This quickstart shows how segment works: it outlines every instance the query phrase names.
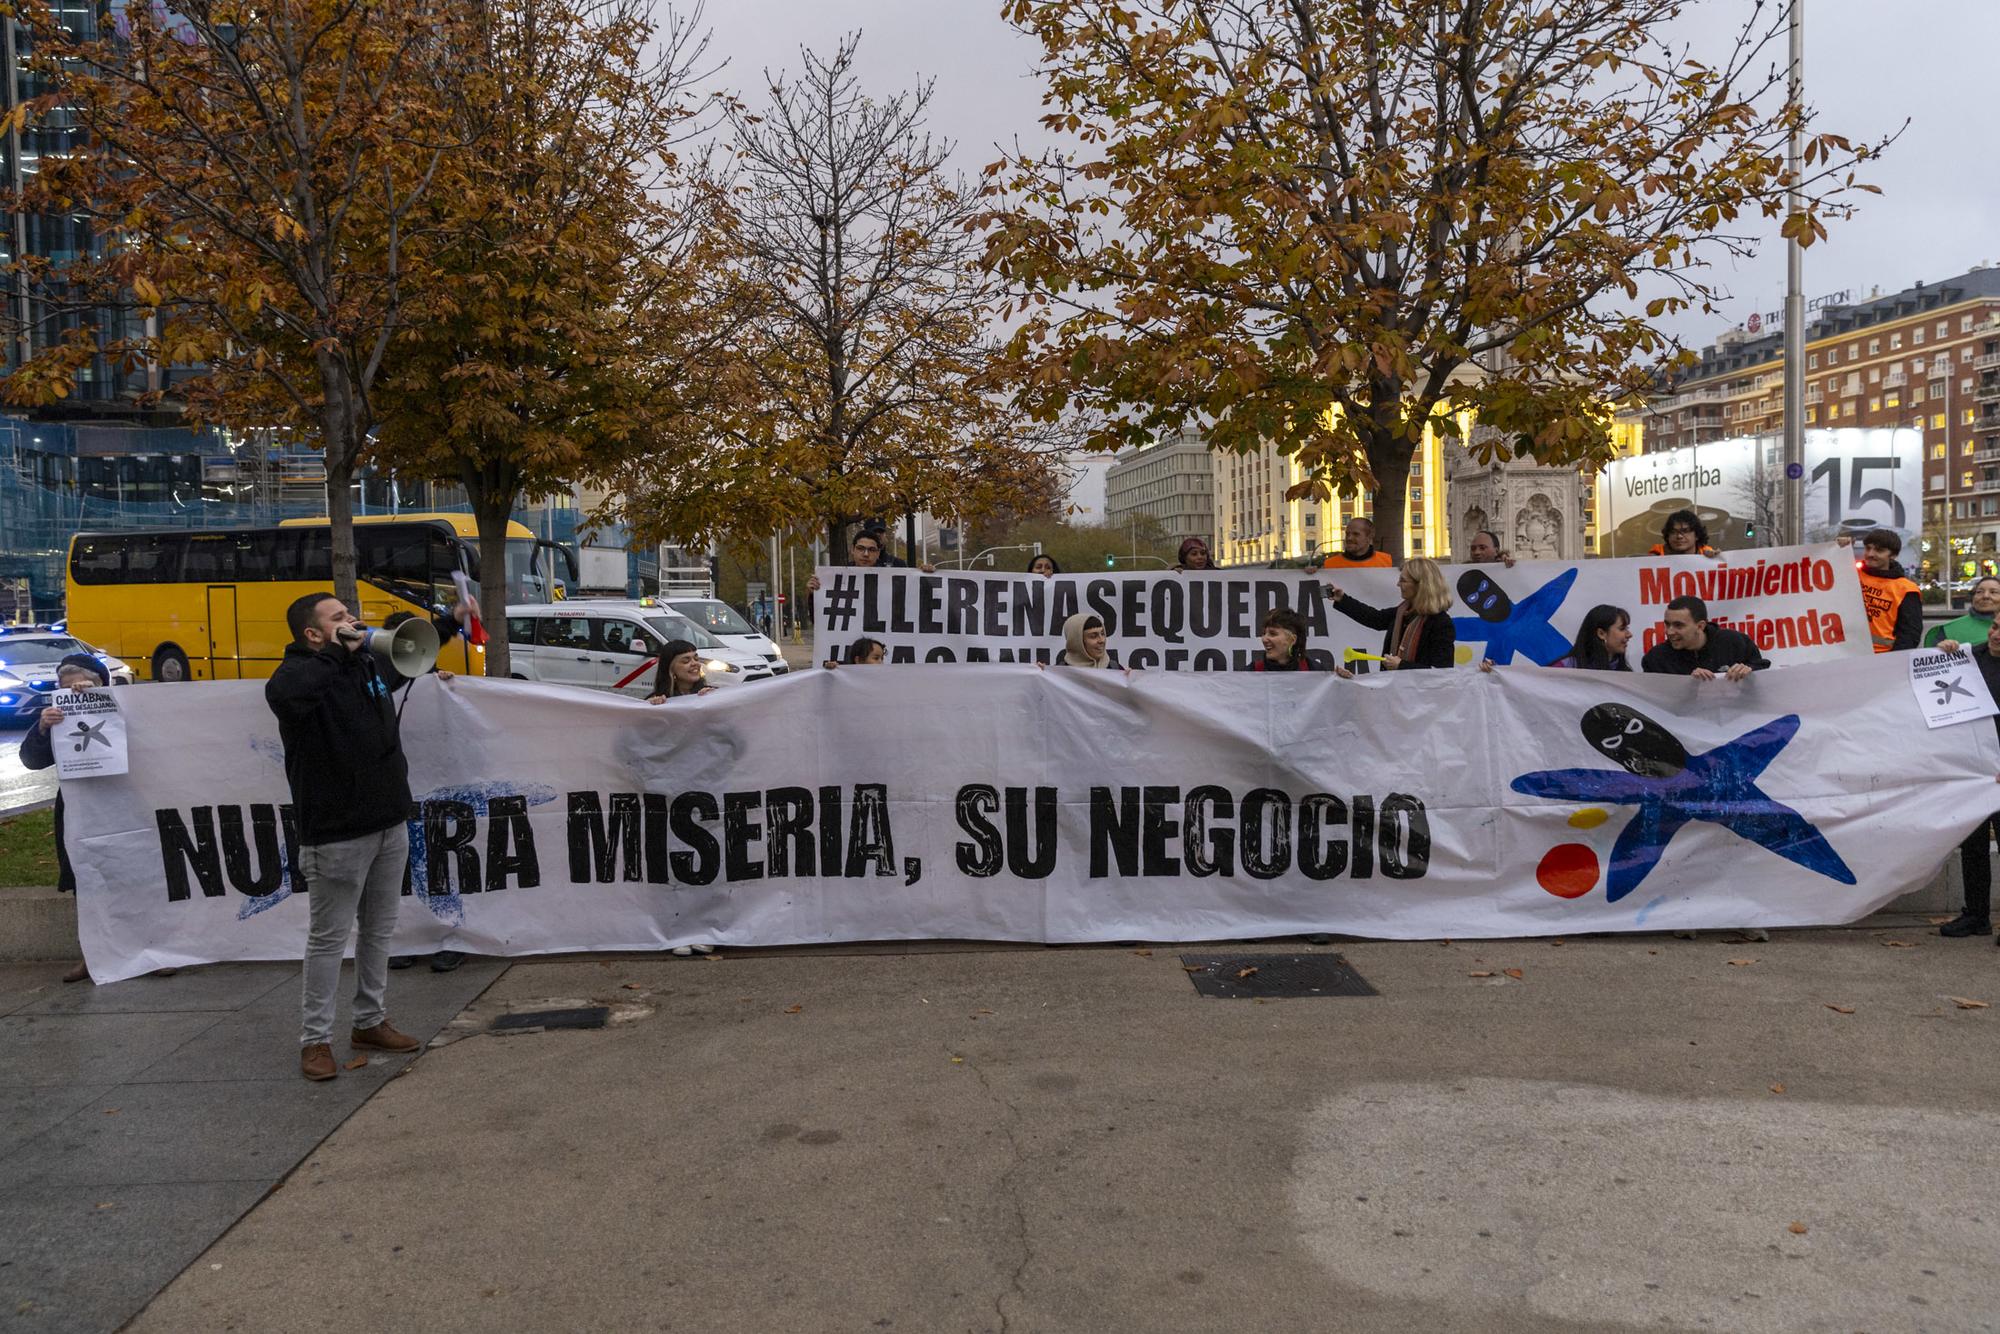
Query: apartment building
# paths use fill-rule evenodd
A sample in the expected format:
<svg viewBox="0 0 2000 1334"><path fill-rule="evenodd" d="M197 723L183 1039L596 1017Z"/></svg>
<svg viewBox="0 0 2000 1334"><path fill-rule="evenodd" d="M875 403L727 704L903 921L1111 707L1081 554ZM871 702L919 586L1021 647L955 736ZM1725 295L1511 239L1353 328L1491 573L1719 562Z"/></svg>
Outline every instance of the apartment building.
<svg viewBox="0 0 2000 1334"><path fill-rule="evenodd" d="M1854 301L1845 293L1815 301L1806 329L1805 427L1911 427L1924 432L1926 561L1937 571L1948 540L1958 576L1983 571L2000 560L2000 266L1983 265L1940 283L1918 283L1901 291ZM1783 432L1783 320L1760 315L1722 336L1658 398L1621 416L1623 424L1641 427L1649 453L1734 437Z"/></svg>
<svg viewBox="0 0 2000 1334"><path fill-rule="evenodd" d="M1304 477L1295 459L1268 442L1257 450L1243 454L1219 453L1214 456L1216 533L1215 546L1219 562L1227 565L1267 563L1276 560L1304 562L1339 547L1346 521L1353 516L1375 517L1372 491L1325 498L1287 499L1286 493ZM1437 555L1449 549L1443 440L1429 431L1412 464L1406 503L1406 550L1393 555Z"/></svg>

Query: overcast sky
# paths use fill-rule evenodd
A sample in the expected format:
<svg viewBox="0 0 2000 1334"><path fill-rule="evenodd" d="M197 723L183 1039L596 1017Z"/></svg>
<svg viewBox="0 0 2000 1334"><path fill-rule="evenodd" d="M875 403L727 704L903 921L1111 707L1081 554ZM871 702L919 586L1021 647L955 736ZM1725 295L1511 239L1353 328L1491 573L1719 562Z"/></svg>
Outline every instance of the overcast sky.
<svg viewBox="0 0 2000 1334"><path fill-rule="evenodd" d="M1822 128L1860 138L1880 136L1908 117L1912 124L1888 155L1865 174L1884 194L1863 197L1863 211L1806 253L1806 295L1849 289L1860 300L1875 286L1889 292L1918 281L1935 282L2000 256L2000 114L1995 113L1993 88L2000 84L2000 0L1805 0L1808 99L1820 110ZM797 69L800 44L829 50L844 31L861 30L860 68L871 91L890 92L934 76L933 126L958 144L958 160L969 175L995 157L993 146L1017 136L1037 141L1041 89L1033 74L1037 48L1000 19L1000 0L710 0L703 18L713 29L712 55L730 61L718 82L760 99L764 68ZM1753 312L1782 307L1785 260L1774 229L1760 218L1753 224L1771 238L1759 258L1722 275L1734 299L1723 317L1689 315L1676 330L1696 345ZM1710 18L1695 30L1723 31L1725 19L1741 12L1749 0L1709 0Z"/></svg>

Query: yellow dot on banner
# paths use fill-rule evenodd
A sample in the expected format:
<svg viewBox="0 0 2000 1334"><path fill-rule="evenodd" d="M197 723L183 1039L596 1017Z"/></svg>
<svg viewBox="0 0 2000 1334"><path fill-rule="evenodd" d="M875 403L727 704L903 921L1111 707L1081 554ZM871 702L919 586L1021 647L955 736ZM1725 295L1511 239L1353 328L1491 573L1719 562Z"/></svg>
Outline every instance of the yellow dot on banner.
<svg viewBox="0 0 2000 1334"><path fill-rule="evenodd" d="M1568 819L1568 825L1581 829L1593 828L1605 822L1609 817L1609 812L1599 808L1588 808L1572 814Z"/></svg>
<svg viewBox="0 0 2000 1334"><path fill-rule="evenodd" d="M1454 653L1456 665L1464 665L1471 662L1474 657L1474 650L1468 645L1456 645Z"/></svg>

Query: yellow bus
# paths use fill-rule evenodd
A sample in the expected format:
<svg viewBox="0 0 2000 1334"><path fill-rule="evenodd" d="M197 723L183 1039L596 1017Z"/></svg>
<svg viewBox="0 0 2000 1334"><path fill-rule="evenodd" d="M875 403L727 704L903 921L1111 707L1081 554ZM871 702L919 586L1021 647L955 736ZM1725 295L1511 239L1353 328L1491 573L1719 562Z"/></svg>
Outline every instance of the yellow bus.
<svg viewBox="0 0 2000 1334"><path fill-rule="evenodd" d="M296 597L333 587L328 520L290 520L276 527L79 533L71 540L67 576L67 625L73 634L132 665L140 678L156 681L252 679L271 676L291 638L284 614ZM471 515L428 513L355 519L358 585L363 620L374 626L399 610L427 616L455 604L454 571L480 585L477 534ZM574 557L559 545L536 540L526 526L509 522L505 597L481 601L486 616L503 615L506 603L562 597L561 567L574 584ZM460 636L445 645L438 664L450 671L484 674L484 652Z"/></svg>

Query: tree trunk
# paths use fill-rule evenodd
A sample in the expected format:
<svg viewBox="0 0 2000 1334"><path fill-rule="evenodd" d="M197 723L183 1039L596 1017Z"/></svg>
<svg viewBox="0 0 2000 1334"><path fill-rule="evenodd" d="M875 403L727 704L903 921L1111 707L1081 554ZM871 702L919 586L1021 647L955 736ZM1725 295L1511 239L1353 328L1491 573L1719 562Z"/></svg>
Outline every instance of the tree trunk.
<svg viewBox="0 0 2000 1334"><path fill-rule="evenodd" d="M357 562L354 534L351 490L355 469L350 457L336 457L335 450L329 449L326 455L326 489L334 594L358 617L362 614L358 595Z"/></svg>
<svg viewBox="0 0 2000 1334"><path fill-rule="evenodd" d="M344 369L331 353L321 352L318 367L322 389L321 430L330 535L331 562L335 596L345 603L355 616L360 616L351 491L358 455L358 430Z"/></svg>
<svg viewBox="0 0 2000 1334"><path fill-rule="evenodd" d="M839 566L847 564L849 560L846 531L848 521L842 517L828 520L826 531L827 543L827 565L832 566Z"/></svg>
<svg viewBox="0 0 2000 1334"><path fill-rule="evenodd" d="M1365 452L1376 478L1371 517L1376 529L1375 547L1389 553L1399 565L1408 557L1406 523L1408 483L1416 448L1413 444L1389 432L1371 433Z"/></svg>
<svg viewBox="0 0 2000 1334"><path fill-rule="evenodd" d="M468 469L464 478L476 522L479 546L481 616L487 633L485 672L489 677L506 678L512 674L507 625L508 588L506 554L507 531L516 498L514 489Z"/></svg>

